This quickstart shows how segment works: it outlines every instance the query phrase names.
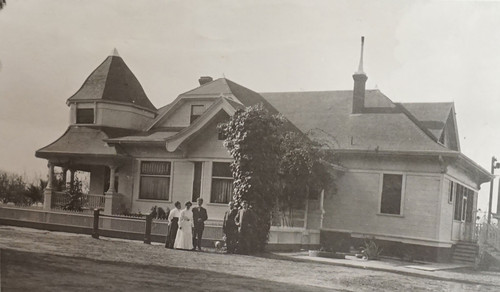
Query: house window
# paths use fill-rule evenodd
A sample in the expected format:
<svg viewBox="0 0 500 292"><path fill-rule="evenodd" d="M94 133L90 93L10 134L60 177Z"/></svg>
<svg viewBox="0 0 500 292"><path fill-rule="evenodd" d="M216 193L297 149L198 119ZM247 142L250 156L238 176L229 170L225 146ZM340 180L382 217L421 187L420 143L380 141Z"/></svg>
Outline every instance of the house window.
<svg viewBox="0 0 500 292"><path fill-rule="evenodd" d="M395 174L383 174L383 182L382 189L381 202L380 213L385 214L391 214L400 215L401 213L402 190L403 180L403 175Z"/></svg>
<svg viewBox="0 0 500 292"><path fill-rule="evenodd" d="M76 112L76 123L79 124L93 124L94 122L94 109L77 109Z"/></svg>
<svg viewBox="0 0 500 292"><path fill-rule="evenodd" d="M201 186L202 166L202 162L194 162L194 178L193 182L192 201L195 202L200 196L201 190Z"/></svg>
<svg viewBox="0 0 500 292"><path fill-rule="evenodd" d="M449 186L449 191L448 202L451 203L453 202L453 199L455 187L455 183L452 181L450 181Z"/></svg>
<svg viewBox="0 0 500 292"><path fill-rule="evenodd" d="M233 190L233 180L232 173L230 167L230 163L213 162L212 173L211 201L213 203L221 203L225 204L232 200Z"/></svg>
<svg viewBox="0 0 500 292"><path fill-rule="evenodd" d="M196 119L200 117L204 111L204 106L202 105L191 105L191 110L190 123L193 123Z"/></svg>
<svg viewBox="0 0 500 292"><path fill-rule="evenodd" d="M141 162L140 177L140 186L139 199L165 200L169 200L169 196L171 175L171 162L144 161Z"/></svg>
<svg viewBox="0 0 500 292"><path fill-rule="evenodd" d="M472 222L472 214L474 195L474 191L471 190L459 184L456 184L455 200L454 213L454 220L459 221L464 221L469 223Z"/></svg>
<svg viewBox="0 0 500 292"><path fill-rule="evenodd" d="M462 185L458 184L457 184L455 196L454 216L454 220L461 221L462 221L463 213L462 214L463 202L463 196L464 188Z"/></svg>

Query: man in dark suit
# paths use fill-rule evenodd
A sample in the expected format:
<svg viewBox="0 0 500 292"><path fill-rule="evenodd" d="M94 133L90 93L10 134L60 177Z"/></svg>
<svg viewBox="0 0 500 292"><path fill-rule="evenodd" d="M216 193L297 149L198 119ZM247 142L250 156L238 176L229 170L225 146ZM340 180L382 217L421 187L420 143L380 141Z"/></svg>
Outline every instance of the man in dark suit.
<svg viewBox="0 0 500 292"><path fill-rule="evenodd" d="M198 207L194 207L192 210L193 214L194 227L193 238L193 250L195 250L197 246L200 252L201 250L201 244L202 236L204 229L204 223L208 218L206 209L202 207L203 203L203 199L201 198L197 198Z"/></svg>
<svg viewBox="0 0 500 292"><path fill-rule="evenodd" d="M239 236L238 241L238 253L248 254L251 250L252 236L255 220L253 212L248 208L250 206L246 200L242 202L242 209L239 210L235 218L235 222L238 227Z"/></svg>
<svg viewBox="0 0 500 292"><path fill-rule="evenodd" d="M234 202L230 201L228 205L229 209L225 213L223 224L223 231L226 237L227 253L233 253L235 252L238 234L238 228L235 222L235 218L238 213L238 210L234 208Z"/></svg>

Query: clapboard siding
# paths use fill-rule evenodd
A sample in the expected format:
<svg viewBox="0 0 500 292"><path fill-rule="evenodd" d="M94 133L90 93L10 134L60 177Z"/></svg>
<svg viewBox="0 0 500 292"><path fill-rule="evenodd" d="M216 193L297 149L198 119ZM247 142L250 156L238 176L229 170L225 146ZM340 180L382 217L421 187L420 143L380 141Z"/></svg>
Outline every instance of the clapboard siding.
<svg viewBox="0 0 500 292"><path fill-rule="evenodd" d="M381 190L381 176L384 172L363 172L359 171L353 172L348 171L339 179L337 184L338 190L336 194L327 197L325 201L326 213L323 228L349 231L355 233L378 234L388 236L418 238L430 240L437 240L437 223L439 219L439 206L441 175L425 175L405 174L405 182L403 196L404 202L402 216L392 216L379 214Z"/></svg>
<svg viewBox="0 0 500 292"><path fill-rule="evenodd" d="M440 210L441 212L440 216L439 229L439 239L442 241L451 241L452 231L452 227L454 207L453 203L455 199L453 195L452 200L453 201L449 202L450 183L450 179L446 178L443 178L443 185L441 197L441 206Z"/></svg>
<svg viewBox="0 0 500 292"><path fill-rule="evenodd" d="M217 126L218 124L226 121L229 117L224 113L219 113L215 119L206 126L204 130L200 131L201 133L189 143L188 157L193 158L213 158L228 159L232 160L230 155L228 151L223 144L223 140L218 140L218 133Z"/></svg>
<svg viewBox="0 0 500 292"><path fill-rule="evenodd" d="M204 105L205 111L214 101L199 100L197 101L185 101L173 112L164 119L161 123L156 126L159 127L186 127L190 125L191 107L193 105Z"/></svg>

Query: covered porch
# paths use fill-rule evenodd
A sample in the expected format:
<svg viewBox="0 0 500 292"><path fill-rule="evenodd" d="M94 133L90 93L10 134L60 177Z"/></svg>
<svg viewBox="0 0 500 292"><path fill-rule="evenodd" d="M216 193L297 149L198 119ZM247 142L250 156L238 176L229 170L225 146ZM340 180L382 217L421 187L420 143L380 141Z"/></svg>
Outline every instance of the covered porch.
<svg viewBox="0 0 500 292"><path fill-rule="evenodd" d="M117 179L119 168L131 166L133 160L118 146L108 146L103 140L111 136L101 129L85 127L70 127L63 136L51 144L37 151L36 157L47 159L48 175L48 182L44 192L44 209L48 210L61 207L69 201L68 190L71 190L78 179L75 174L80 171L88 173L88 184L82 190L83 195L81 201L83 207L91 209L100 208L107 214L116 214L123 211L124 204L121 195L118 191L119 180ZM60 176L56 178L55 168L60 168Z"/></svg>

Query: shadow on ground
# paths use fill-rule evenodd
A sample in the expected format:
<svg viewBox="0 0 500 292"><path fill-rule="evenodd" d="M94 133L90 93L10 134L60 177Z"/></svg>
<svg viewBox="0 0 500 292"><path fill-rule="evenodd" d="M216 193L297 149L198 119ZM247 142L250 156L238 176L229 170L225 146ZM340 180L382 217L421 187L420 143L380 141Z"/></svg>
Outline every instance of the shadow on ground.
<svg viewBox="0 0 500 292"><path fill-rule="evenodd" d="M1 268L0 272L1 282L1 291L155 291L307 291L333 291L329 289L310 286L293 285L241 276L237 276L219 272L150 265L146 265L118 262L99 261L82 258L16 251L3 248L0 252Z"/></svg>

